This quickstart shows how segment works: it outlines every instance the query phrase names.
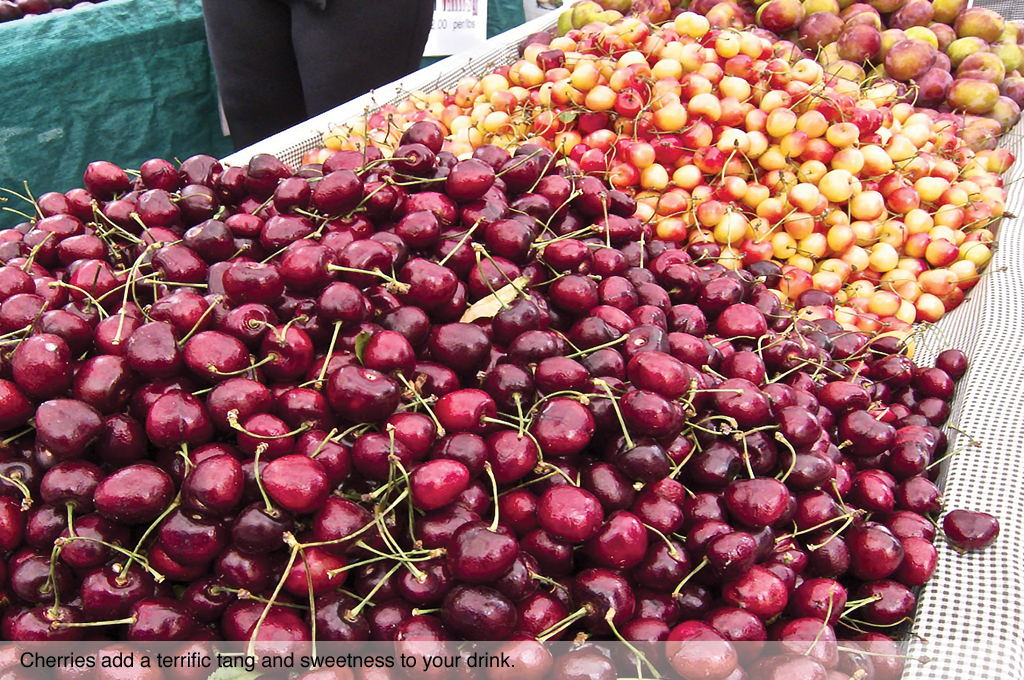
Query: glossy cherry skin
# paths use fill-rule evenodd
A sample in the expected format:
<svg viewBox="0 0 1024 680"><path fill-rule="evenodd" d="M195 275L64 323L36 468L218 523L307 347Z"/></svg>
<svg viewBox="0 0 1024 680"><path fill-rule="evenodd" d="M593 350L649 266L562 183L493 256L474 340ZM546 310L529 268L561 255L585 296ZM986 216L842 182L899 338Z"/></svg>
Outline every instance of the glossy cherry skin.
<svg viewBox="0 0 1024 680"><path fill-rule="evenodd" d="M953 510L943 518L943 531L948 539L954 546L963 550L976 550L984 548L992 544L999 535L999 522L994 516L981 512L962 510Z"/></svg>
<svg viewBox="0 0 1024 680"><path fill-rule="evenodd" d="M327 395L331 406L338 415L351 422L374 422L383 420L393 413L400 400L400 393L396 382L380 372L356 366L345 366L331 375L327 388Z"/></svg>
<svg viewBox="0 0 1024 680"><path fill-rule="evenodd" d="M609 632L610 628L607 617L618 627L624 624L631 618L635 605L633 590L625 579L617 572L605 569L587 569L577 574L573 580L572 593L576 602L588 611L583 620L587 629L597 633Z"/></svg>
<svg viewBox="0 0 1024 680"><path fill-rule="evenodd" d="M11 360L11 371L14 381L26 396L39 400L51 399L63 395L71 388L73 375L71 368L71 354L67 344L62 337L50 334L41 334L29 337L19 344L13 353Z"/></svg>
<svg viewBox="0 0 1024 680"><path fill-rule="evenodd" d="M470 522L457 529L450 540L447 550L448 568L456 579L468 583L486 583L501 577L510 570L519 553L519 546L510 531L500 526L493 531L488 524L483 522Z"/></svg>
<svg viewBox="0 0 1024 680"><path fill-rule="evenodd" d="M441 619L447 628L465 639L507 640L514 629L517 618L515 606L499 592L491 588L478 585L458 585L448 593L441 606Z"/></svg>
<svg viewBox="0 0 1024 680"><path fill-rule="evenodd" d="M620 511L611 515L598 533L586 542L586 552L597 566L614 569L628 569L635 566L643 560L648 550L647 529L636 516L624 511Z"/></svg>
<svg viewBox="0 0 1024 680"><path fill-rule="evenodd" d="M288 455L270 461L262 473L261 477L267 493L273 501L286 510L298 514L309 514L322 507L328 496L330 488L326 474L316 460L305 456L295 455Z"/></svg>
<svg viewBox="0 0 1024 680"><path fill-rule="evenodd" d="M768 619L781 613L785 608L788 601L787 589L781 579L763 567L756 565L751 567L747 573L733 580L726 582L723 587L723 599L731 605L747 610L762 619Z"/></svg>
<svg viewBox="0 0 1024 680"><path fill-rule="evenodd" d="M227 455L218 455L202 461L187 475L182 486L182 502L184 506L197 512L201 512L216 516L226 516L240 503L244 488L244 478L241 465L235 458Z"/></svg>
<svg viewBox="0 0 1024 680"><path fill-rule="evenodd" d="M699 677L729 678L736 669L739 661L736 650L728 640L709 625L700 621L686 621L676 626L670 631L665 649L668 661L680 675L700 673Z"/></svg>
<svg viewBox="0 0 1024 680"><path fill-rule="evenodd" d="M540 498L538 505L538 519L540 526L557 539L570 543L581 543L596 536L602 525L604 513L597 498L583 489L569 485L560 485L548 489Z"/></svg>
<svg viewBox="0 0 1024 680"><path fill-rule="evenodd" d="M835 625L842 614L847 601L847 591L839 583L832 579L822 578L813 578L804 581L794 592L790 604L793 612L796 616L817 618L831 625Z"/></svg>
<svg viewBox="0 0 1024 680"><path fill-rule="evenodd" d="M903 546L887 527L872 523L855 524L847 533L845 539L851 553L850 571L856 577L865 581L886 578L898 568L904 556Z"/></svg>
<svg viewBox="0 0 1024 680"><path fill-rule="evenodd" d="M731 515L747 526L758 527L770 526L780 518L785 510L789 499L789 492L781 482L771 478L759 478L751 480L738 480L729 485L724 494L725 503Z"/></svg>
<svg viewBox="0 0 1024 680"><path fill-rule="evenodd" d="M410 478L410 489L413 502L417 507L426 510L435 510L447 505L457 498L466 488L470 480L469 470L461 463L454 460L438 459L424 463L412 471Z"/></svg>
<svg viewBox="0 0 1024 680"><path fill-rule="evenodd" d="M109 519L126 524L139 524L154 519L166 508L173 498L173 482L166 472L150 464L140 463L123 468L107 476L97 487L94 494L94 501L97 511Z"/></svg>
<svg viewBox="0 0 1024 680"><path fill-rule="evenodd" d="M104 418L96 409L82 401L70 399L54 399L40 404L35 412L36 430L36 445L46 450L57 459L79 458L86 455L102 434L104 427Z"/></svg>

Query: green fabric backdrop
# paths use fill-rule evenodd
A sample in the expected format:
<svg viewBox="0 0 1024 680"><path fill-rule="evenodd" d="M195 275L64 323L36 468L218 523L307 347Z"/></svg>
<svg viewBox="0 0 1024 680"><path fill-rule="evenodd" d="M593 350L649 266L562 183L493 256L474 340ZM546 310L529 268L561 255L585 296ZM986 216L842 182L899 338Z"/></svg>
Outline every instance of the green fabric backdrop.
<svg viewBox="0 0 1024 680"><path fill-rule="evenodd" d="M214 77L205 40L200 0L107 0L91 7L0 24L0 166L0 186L21 191L26 180L34 194L80 186L82 173L89 162L104 159L133 169L152 156L182 159L199 152L221 157L233 149L221 132ZM522 0L488 0L488 38L524 22ZM0 214L0 226L10 226L20 218Z"/></svg>
<svg viewBox="0 0 1024 680"><path fill-rule="evenodd" d="M221 133L212 68L207 50L199 0L109 0L87 8L0 24L0 157L0 186L21 190L26 179L34 193L80 187L83 170L89 161L105 159L134 169L150 157L184 158L197 153L225 155L232 149ZM0 224L10 224L10 219L0 217Z"/></svg>

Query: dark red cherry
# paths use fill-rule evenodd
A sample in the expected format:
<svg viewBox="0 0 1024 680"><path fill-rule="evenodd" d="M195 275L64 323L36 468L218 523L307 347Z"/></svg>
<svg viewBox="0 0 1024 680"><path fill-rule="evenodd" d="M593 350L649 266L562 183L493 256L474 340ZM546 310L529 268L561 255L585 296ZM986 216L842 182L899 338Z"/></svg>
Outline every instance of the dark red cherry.
<svg viewBox="0 0 1024 680"><path fill-rule="evenodd" d="M51 399L65 394L72 386L71 354L67 344L61 337L46 333L32 336L19 343L12 356L10 365L13 378L18 387L26 396L39 400Z"/></svg>
<svg viewBox="0 0 1024 680"><path fill-rule="evenodd" d="M486 522L470 522L459 528L452 537L447 548L448 567L455 578L468 583L487 583L504 575L512 566L519 553L519 547L511 532L502 527L492 530Z"/></svg>
<svg viewBox="0 0 1024 680"><path fill-rule="evenodd" d="M722 596L725 601L733 606L749 611L764 620L777 616L784 610L788 601L787 588L780 578L762 566L754 565L744 574L735 579L726 582L723 586Z"/></svg>
<svg viewBox="0 0 1024 680"><path fill-rule="evenodd" d="M781 482L772 478L758 478L750 480L738 480L730 484L724 494L725 503L731 515L744 524L753 527L761 527L773 525L784 513L788 504L789 492Z"/></svg>
<svg viewBox="0 0 1024 680"><path fill-rule="evenodd" d="M35 413L36 431L36 446L43 448L58 459L71 459L85 456L100 437L104 429L104 419L98 411L84 402L71 399L54 399L40 404Z"/></svg>
<svg viewBox="0 0 1024 680"><path fill-rule="evenodd" d="M847 600L847 592L845 588L833 579L825 578L813 578L804 581L794 592L791 601L791 608L796 616L817 618L831 625L835 625L844 611Z"/></svg>
<svg viewBox="0 0 1024 680"><path fill-rule="evenodd" d="M327 387L327 395L331 406L339 416L350 422L374 422L383 420L393 413L400 400L400 393L397 384L389 377L377 371L357 366L344 366L331 375Z"/></svg>
<svg viewBox="0 0 1024 680"><path fill-rule="evenodd" d="M954 380L959 380L966 373L968 366L967 356L961 351L954 349L950 349L939 353L935 360L935 367L945 372L948 376Z"/></svg>
<svg viewBox="0 0 1024 680"><path fill-rule="evenodd" d="M956 547L963 550L975 550L984 548L992 544L999 535L999 524L998 519L987 513L963 510L950 511L943 519L943 531L948 540Z"/></svg>
<svg viewBox="0 0 1024 680"><path fill-rule="evenodd" d="M107 476L97 487L94 494L94 503L98 512L112 521L128 524L139 524L150 521L160 515L173 498L173 483L169 475L158 467L147 463L141 463L125 467Z"/></svg>
<svg viewBox="0 0 1024 680"><path fill-rule="evenodd" d="M98 466L86 461L77 460L59 463L45 473L40 484L40 494L44 502L54 506L69 505L80 513L92 512L93 506L93 495L104 474Z"/></svg>
<svg viewBox="0 0 1024 680"><path fill-rule="evenodd" d="M548 489L540 498L538 505L538 519L540 526L557 539L570 543L581 543L596 536L600 529L604 518L604 512L597 498L585 490L571 485L560 485Z"/></svg>
<svg viewBox="0 0 1024 680"><path fill-rule="evenodd" d="M330 491L330 487L325 473L317 460L301 455L286 455L269 462L261 476L265 490L270 498L284 509L297 514L309 514L322 507Z"/></svg>
<svg viewBox="0 0 1024 680"><path fill-rule="evenodd" d="M845 539L851 553L850 573L864 581L886 578L896 570L904 556L903 546L886 526L868 522L854 525L847 533Z"/></svg>
<svg viewBox="0 0 1024 680"><path fill-rule="evenodd" d="M244 487L244 476L239 461L228 455L217 455L199 462L186 477L181 489L183 506L196 512L200 512L215 516L225 516L230 514L241 501Z"/></svg>
<svg viewBox="0 0 1024 680"><path fill-rule="evenodd" d="M480 585L458 585L448 593L441 606L441 619L445 626L465 640L508 640L516 625L517 617L516 607L506 597L496 590Z"/></svg>

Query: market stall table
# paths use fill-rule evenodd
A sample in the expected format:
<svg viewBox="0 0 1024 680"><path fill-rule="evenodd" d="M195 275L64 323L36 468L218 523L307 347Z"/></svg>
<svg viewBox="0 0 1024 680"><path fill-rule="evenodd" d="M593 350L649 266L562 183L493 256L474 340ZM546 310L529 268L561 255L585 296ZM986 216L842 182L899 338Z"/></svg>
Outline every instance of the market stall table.
<svg viewBox="0 0 1024 680"><path fill-rule="evenodd" d="M1002 524L1000 540L982 552L960 554L942 538L937 541L939 560L933 580L920 590L917 609L909 635L908 655L928 663L909 663L903 677L908 680L991 680L1024 679L1024 481L1024 459L1018 453L1020 433L1024 431L1024 291L1024 239L1018 215L1024 215L1024 145L1018 127L1001 141L1019 159L1007 175L1007 212L997 229L997 248L986 273L961 306L932 326L922 328L917 340L917 361L928 364L942 348L958 348L966 353L972 367L958 385L947 430L951 451L960 451L947 461L939 481L947 509L962 508L993 513ZM518 57L519 43L533 32L553 28L557 12L497 36L479 50L451 57L226 158L226 164L243 165L256 153L269 153L298 166L305 151L322 146L324 132L381 106L399 102L411 92L451 86L466 75L482 75L494 66L510 63ZM975 3L995 9L1008 19L1024 20L1024 5L1004 1Z"/></svg>

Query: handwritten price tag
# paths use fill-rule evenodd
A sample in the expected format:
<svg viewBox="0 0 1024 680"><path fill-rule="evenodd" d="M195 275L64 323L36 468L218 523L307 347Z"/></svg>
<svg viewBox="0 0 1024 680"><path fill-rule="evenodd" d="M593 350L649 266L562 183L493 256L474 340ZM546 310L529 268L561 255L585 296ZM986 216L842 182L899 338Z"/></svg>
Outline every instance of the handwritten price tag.
<svg viewBox="0 0 1024 680"><path fill-rule="evenodd" d="M487 12L487 0L436 0L431 30L424 53L426 57L446 56L477 47L486 42Z"/></svg>

